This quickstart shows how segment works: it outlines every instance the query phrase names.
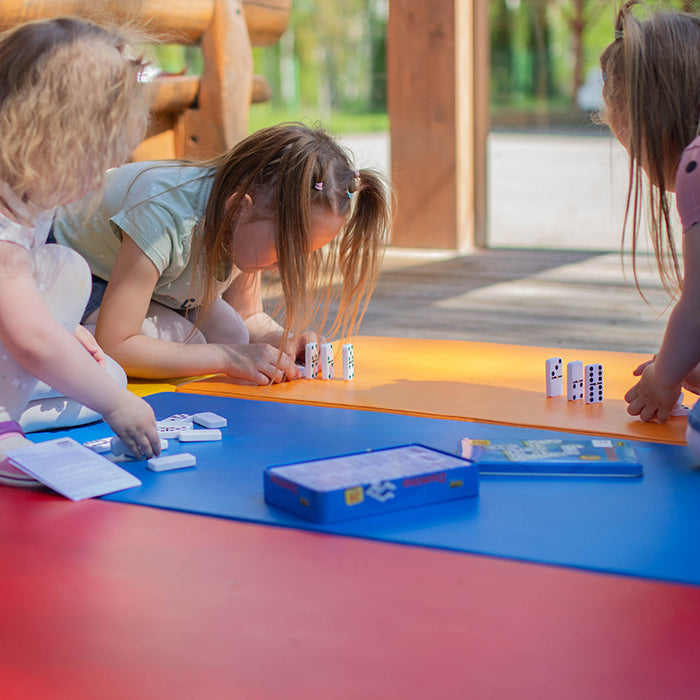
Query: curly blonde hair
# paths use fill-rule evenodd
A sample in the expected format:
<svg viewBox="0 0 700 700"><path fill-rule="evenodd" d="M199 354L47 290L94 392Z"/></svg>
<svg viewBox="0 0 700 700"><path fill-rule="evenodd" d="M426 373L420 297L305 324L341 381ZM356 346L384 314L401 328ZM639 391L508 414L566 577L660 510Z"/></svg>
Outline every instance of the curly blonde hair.
<svg viewBox="0 0 700 700"><path fill-rule="evenodd" d="M62 17L44 21L30 22L0 35L0 177L21 200L38 209L48 209L76 198L87 190L101 187L106 170L125 161L145 134L150 106L150 90L139 78L143 65L141 60L127 57L127 51L130 43L122 30L108 28L74 17Z"/></svg>
<svg viewBox="0 0 700 700"><path fill-rule="evenodd" d="M700 115L700 17L671 9L656 11L641 19L632 14L636 5L644 5L637 0L627 0L620 7L615 26L615 39L603 52L600 62L603 73L605 109L602 117L618 134L622 133L630 158L628 191L622 242L631 223L631 249L636 282L636 251L645 202L658 271L669 294L675 294L682 286L681 258L675 246L670 216L671 202L669 195L675 188L675 173L683 151L697 135Z"/></svg>

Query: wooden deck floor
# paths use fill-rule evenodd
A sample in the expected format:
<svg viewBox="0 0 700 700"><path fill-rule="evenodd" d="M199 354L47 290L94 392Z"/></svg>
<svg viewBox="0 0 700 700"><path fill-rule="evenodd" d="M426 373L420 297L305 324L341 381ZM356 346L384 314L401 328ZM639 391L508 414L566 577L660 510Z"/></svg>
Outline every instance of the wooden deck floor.
<svg viewBox="0 0 700 700"><path fill-rule="evenodd" d="M406 252L391 250L387 253L382 275L360 329L361 334L420 338L453 339L557 347L569 347L653 353L659 346L667 317L668 298L663 291L657 273L646 264L638 271L641 285L651 305L646 304L635 288L629 264L624 275L621 254L540 250L491 249L457 257L447 257L429 252Z"/></svg>

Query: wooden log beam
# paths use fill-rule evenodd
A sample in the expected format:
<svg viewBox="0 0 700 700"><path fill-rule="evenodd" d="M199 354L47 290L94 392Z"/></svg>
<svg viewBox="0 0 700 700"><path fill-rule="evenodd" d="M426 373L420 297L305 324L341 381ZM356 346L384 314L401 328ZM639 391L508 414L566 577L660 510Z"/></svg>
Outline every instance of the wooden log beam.
<svg viewBox="0 0 700 700"><path fill-rule="evenodd" d="M240 0L216 0L216 15L202 41L204 67L196 109L186 111L180 129L175 132L176 151L196 159L209 158L224 152L247 135L248 115L253 89L253 59L246 21Z"/></svg>
<svg viewBox="0 0 700 700"><path fill-rule="evenodd" d="M486 243L486 140L488 132L489 60L488 1L483 0L391 0L388 33L388 101L391 131L392 180L398 195L398 211L391 244L398 247L447 249L463 251Z"/></svg>
<svg viewBox="0 0 700 700"><path fill-rule="evenodd" d="M217 0L0 0L0 31L10 28L27 21L62 15L74 15L90 19L113 18L119 21L130 20L163 40L178 43L193 43L199 40L212 21ZM276 43L288 25L291 11L292 0L243 0L251 45L266 46Z"/></svg>

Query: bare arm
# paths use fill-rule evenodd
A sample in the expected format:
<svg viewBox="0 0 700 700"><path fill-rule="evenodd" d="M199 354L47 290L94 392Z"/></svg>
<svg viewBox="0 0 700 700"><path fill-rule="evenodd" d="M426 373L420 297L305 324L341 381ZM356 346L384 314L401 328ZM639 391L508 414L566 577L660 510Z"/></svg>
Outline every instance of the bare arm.
<svg viewBox="0 0 700 700"><path fill-rule="evenodd" d="M254 273L239 273L233 280L221 297L236 310L244 321L249 331L251 342L264 342L278 347L284 335L284 329L267 314L263 310L261 287L261 272Z"/></svg>
<svg viewBox="0 0 700 700"><path fill-rule="evenodd" d="M629 404L628 412L646 421L656 419L663 422L667 419L679 395L683 379L700 363L700 224L696 224L684 234L684 259L685 277L682 293L671 314L665 332L661 347L654 362L643 368L640 381L628 391L625 397Z"/></svg>
<svg viewBox="0 0 700 700"><path fill-rule="evenodd" d="M155 431L155 420L152 409L145 402L121 387L109 377L97 362L93 361L79 340L59 324L49 312L36 286L30 253L15 243L0 242L0 340L15 360L28 372L64 394L99 412L120 437L133 449L137 447L147 456L159 451L160 442Z"/></svg>
<svg viewBox="0 0 700 700"><path fill-rule="evenodd" d="M240 273L221 297L236 310L243 319L250 334L251 342L266 343L279 348L285 337L284 328L280 325L269 315L263 311L261 288L261 273ZM306 343L319 340L314 332L304 332L298 339L294 347L289 343L285 345L285 351L295 358L302 357Z"/></svg>
<svg viewBox="0 0 700 700"><path fill-rule="evenodd" d="M220 372L247 381L263 384L273 381L282 381L285 371L295 372L291 359L276 369L277 351L271 345L230 345L169 342L144 336L140 333L159 274L154 264L127 235L123 235L123 243L112 272L100 310L96 332L97 340L107 353L120 363L131 376L158 378L189 376Z"/></svg>

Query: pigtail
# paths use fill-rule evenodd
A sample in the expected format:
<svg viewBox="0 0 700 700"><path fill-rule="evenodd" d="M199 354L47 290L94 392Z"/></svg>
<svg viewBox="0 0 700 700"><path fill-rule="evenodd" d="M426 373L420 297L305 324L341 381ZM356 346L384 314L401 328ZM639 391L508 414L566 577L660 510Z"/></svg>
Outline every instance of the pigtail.
<svg viewBox="0 0 700 700"><path fill-rule="evenodd" d="M333 330L343 337L349 337L357 331L377 282L385 248L387 244L391 227L391 203L387 196L388 186L378 174L369 170L361 170L355 179L354 190L347 190L352 196L353 208L347 225L339 243L338 266L342 279L342 290L340 296L340 308L342 312L336 318Z"/></svg>

